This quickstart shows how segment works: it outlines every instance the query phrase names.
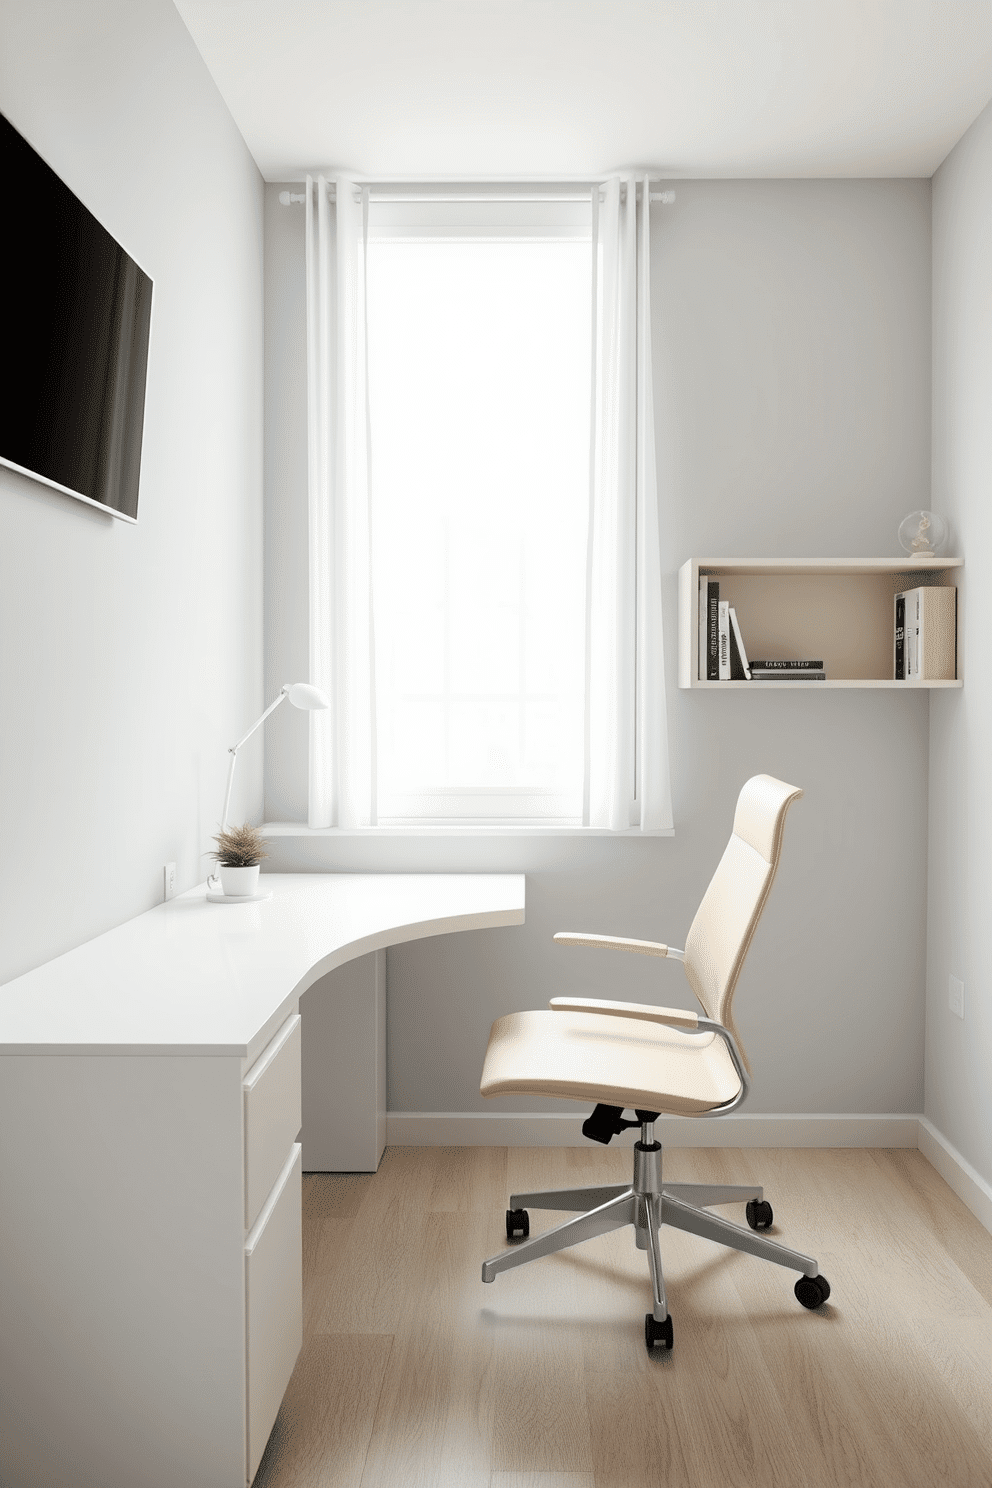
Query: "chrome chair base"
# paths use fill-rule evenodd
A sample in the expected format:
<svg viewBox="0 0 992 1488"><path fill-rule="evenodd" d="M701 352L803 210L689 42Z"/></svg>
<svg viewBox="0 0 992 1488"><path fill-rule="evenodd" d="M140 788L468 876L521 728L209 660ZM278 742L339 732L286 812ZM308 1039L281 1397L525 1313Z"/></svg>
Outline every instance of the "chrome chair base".
<svg viewBox="0 0 992 1488"><path fill-rule="evenodd" d="M498 1274L628 1225L634 1228L636 1246L647 1253L653 1292L653 1319L664 1324L668 1314L659 1241L660 1228L667 1225L803 1273L807 1278L818 1278L817 1260L778 1244L756 1232L707 1211L709 1206L763 1199L763 1189L755 1186L672 1183L662 1182L662 1146L653 1140L653 1123L642 1123L641 1138L634 1146L633 1183L511 1194L510 1210L529 1208L579 1212L574 1217L483 1262L482 1282L493 1282Z"/></svg>

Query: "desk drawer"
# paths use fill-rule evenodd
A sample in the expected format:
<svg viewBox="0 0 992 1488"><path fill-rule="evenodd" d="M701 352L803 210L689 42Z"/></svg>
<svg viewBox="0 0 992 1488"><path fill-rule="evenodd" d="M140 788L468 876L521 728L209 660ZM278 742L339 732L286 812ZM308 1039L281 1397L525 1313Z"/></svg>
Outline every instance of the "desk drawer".
<svg viewBox="0 0 992 1488"><path fill-rule="evenodd" d="M284 1166L290 1149L302 1126L301 1077L301 1017L294 1013L282 1026L244 1078L245 1130L245 1230L253 1225Z"/></svg>
<svg viewBox="0 0 992 1488"><path fill-rule="evenodd" d="M302 1147L294 1144L245 1246L247 1353L248 1483L254 1477L302 1345L302 1238L301 1197Z"/></svg>

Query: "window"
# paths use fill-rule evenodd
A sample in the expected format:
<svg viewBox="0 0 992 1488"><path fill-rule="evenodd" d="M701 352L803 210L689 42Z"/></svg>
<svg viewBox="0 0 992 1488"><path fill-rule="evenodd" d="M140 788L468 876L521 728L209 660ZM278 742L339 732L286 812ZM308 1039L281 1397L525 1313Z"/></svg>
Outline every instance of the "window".
<svg viewBox="0 0 992 1488"><path fill-rule="evenodd" d="M609 831L671 831L661 600L661 543L653 441L648 183L629 176L584 187L480 194L478 188L424 188L424 201L381 187L307 177L306 222L310 674L332 703L310 718L308 820L310 827L354 829L409 823L545 823Z"/></svg>
<svg viewBox="0 0 992 1488"><path fill-rule="evenodd" d="M389 822L492 820L581 823L583 810L586 611L590 450L591 211L588 203L372 203L368 223L367 279L372 577L375 640L378 821Z"/></svg>

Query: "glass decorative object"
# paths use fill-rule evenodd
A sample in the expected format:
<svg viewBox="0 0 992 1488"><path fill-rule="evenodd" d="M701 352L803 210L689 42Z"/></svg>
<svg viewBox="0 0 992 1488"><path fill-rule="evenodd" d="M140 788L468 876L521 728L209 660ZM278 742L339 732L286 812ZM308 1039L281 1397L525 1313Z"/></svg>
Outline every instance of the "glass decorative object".
<svg viewBox="0 0 992 1488"><path fill-rule="evenodd" d="M906 516L900 524L898 534L901 547L915 560L927 560L936 557L946 540L946 524L940 516L928 511L916 511Z"/></svg>

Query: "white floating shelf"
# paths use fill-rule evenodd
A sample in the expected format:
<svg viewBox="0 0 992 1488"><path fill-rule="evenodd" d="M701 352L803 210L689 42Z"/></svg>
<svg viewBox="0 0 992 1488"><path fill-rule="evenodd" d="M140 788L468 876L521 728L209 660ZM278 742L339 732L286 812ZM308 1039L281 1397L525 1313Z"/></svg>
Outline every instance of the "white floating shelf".
<svg viewBox="0 0 992 1488"><path fill-rule="evenodd" d="M760 559L700 558L688 560L679 571L679 687L686 689L738 689L817 690L844 688L930 690L962 687L961 679L906 682L893 680L893 595L922 584L954 585L964 559L854 558ZM700 575L720 580L720 597L734 604L749 656L823 658L826 681L705 681L698 678L698 588Z"/></svg>

